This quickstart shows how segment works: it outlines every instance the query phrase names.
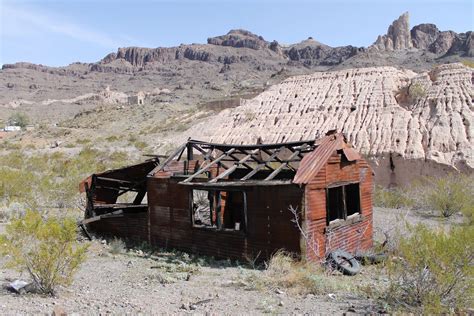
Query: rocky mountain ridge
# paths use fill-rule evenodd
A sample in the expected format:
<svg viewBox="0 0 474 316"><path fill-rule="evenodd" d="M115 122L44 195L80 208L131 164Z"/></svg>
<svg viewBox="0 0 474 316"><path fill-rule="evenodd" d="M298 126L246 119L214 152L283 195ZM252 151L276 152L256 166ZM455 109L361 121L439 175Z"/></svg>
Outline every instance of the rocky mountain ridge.
<svg viewBox="0 0 474 316"><path fill-rule="evenodd" d="M474 34L471 30L465 33L458 33L451 31L441 31L433 24L423 24L417 25L410 30L409 25L409 13L406 12L393 22L389 27L386 35L379 36L374 44L370 47L378 50L387 51L410 49L414 48L427 51L440 56L445 55L449 55L460 54L467 57L474 57Z"/></svg>
<svg viewBox="0 0 474 316"><path fill-rule="evenodd" d="M332 47L318 42L310 38L299 43L287 46L282 46L276 41L267 41L263 37L242 29L232 30L224 35L207 38L207 44L199 44L181 45L177 47L164 47L154 48L132 47L119 48L116 53L110 53L101 60L95 63L87 64L76 63L66 67L47 67L48 71L66 74L74 74L92 71L105 72L130 73L159 68L163 63L178 62L183 59L228 65L235 63L244 63L262 68L266 66L265 59L268 58L287 67L329 67L338 65L361 53L408 50L413 50L434 54L430 57L432 62L441 58L452 56L474 57L474 34L470 31L458 34L452 31L441 31L433 24L420 24L410 29L408 13L404 13L388 27L387 34L379 36L373 45L367 48L350 46ZM21 68L33 68L43 71L45 66L21 63L3 65L2 69Z"/></svg>

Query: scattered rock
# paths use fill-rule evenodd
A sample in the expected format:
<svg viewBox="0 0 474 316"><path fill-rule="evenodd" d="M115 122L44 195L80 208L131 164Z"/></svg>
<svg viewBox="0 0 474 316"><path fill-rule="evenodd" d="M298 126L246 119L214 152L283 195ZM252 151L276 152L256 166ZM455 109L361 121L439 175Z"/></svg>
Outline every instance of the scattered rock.
<svg viewBox="0 0 474 316"><path fill-rule="evenodd" d="M67 316L67 314L64 308L60 306L57 306L53 309L52 316Z"/></svg>

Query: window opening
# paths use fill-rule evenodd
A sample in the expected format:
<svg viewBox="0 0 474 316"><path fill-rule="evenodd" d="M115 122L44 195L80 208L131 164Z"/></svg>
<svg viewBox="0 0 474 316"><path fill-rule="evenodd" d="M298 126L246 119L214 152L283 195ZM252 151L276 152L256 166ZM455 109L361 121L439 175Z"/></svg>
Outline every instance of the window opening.
<svg viewBox="0 0 474 316"><path fill-rule="evenodd" d="M192 205L191 209L192 213L191 215L193 227L206 228L210 228L218 230L223 230L244 231L246 227L246 193L243 191L228 191L206 190L191 190L191 197Z"/></svg>
<svg viewBox="0 0 474 316"><path fill-rule="evenodd" d="M335 221L341 220L345 220L349 217L356 214L360 213L360 196L359 183L354 183L356 184L351 184L334 187L327 189L327 220L328 224Z"/></svg>

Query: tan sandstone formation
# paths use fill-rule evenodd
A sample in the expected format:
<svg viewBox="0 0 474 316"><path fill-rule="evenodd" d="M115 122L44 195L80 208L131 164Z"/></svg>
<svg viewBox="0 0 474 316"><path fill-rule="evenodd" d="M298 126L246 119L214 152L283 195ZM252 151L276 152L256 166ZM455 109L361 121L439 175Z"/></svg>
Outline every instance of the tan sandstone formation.
<svg viewBox="0 0 474 316"><path fill-rule="evenodd" d="M474 131L473 100L473 70L460 64L449 64L440 66L428 73L417 74L409 70L401 70L391 67L377 67L318 73L288 78L280 84L273 86L253 99L243 101L241 106L223 111L215 117L191 129L187 134L194 138L227 143L255 143L260 136L265 143L293 141L318 137L332 129L340 131L363 153L372 159L378 182L384 185L406 183L421 175L434 175L453 170L472 172L474 167L473 138Z"/></svg>

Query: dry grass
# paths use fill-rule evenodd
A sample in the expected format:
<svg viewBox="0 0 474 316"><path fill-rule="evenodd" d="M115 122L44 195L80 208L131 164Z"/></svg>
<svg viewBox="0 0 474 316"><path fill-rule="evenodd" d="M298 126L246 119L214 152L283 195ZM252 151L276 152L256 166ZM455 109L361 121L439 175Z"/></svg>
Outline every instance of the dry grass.
<svg viewBox="0 0 474 316"><path fill-rule="evenodd" d="M350 278L338 275L332 275L323 269L323 267L316 263L310 262L297 261L289 254L283 251L279 251L273 255L264 271L252 271L250 273L243 271L241 279L237 280L237 284L251 290L267 291L284 290L292 294L323 294L332 293L336 291L353 289Z"/></svg>
<svg viewBox="0 0 474 316"><path fill-rule="evenodd" d="M109 250L111 254L115 255L123 253L126 251L126 245L124 241L118 238L115 238L109 242Z"/></svg>

